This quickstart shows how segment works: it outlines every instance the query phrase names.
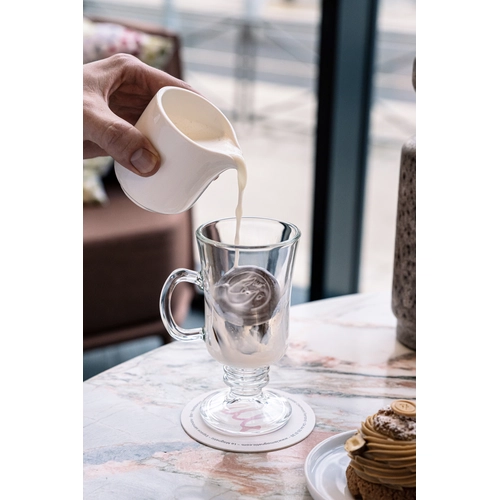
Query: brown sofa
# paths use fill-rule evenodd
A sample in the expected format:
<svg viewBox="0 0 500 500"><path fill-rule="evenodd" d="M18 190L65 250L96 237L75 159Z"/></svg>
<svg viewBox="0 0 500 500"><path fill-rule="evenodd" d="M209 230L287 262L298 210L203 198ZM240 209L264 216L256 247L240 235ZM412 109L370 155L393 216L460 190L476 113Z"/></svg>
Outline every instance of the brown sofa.
<svg viewBox="0 0 500 500"><path fill-rule="evenodd" d="M155 214L139 208L124 195L114 173L112 167L101 180L107 199L104 203L85 203L83 211L83 346L84 350L148 336L161 336L167 343L170 339L160 319L158 304L161 288L170 271L180 267L193 268L193 232L191 211L176 215ZM174 34L158 27L100 18L91 18L92 23L105 23L113 29L112 23L132 31L169 39L170 49L160 68L181 79L182 73L179 38ZM195 292L189 284L181 284L175 290L173 300L173 314L178 324L182 324L189 310ZM96 58L107 55L98 49ZM123 48L116 44L117 52L124 52Z"/></svg>

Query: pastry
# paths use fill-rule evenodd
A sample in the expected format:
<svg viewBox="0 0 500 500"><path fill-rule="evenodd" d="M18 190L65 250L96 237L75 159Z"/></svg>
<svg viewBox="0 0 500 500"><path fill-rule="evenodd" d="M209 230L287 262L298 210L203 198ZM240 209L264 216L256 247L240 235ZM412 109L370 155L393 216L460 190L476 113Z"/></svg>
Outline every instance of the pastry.
<svg viewBox="0 0 500 500"><path fill-rule="evenodd" d="M397 400L373 415L369 416L362 424L358 432L346 441L345 448L351 460L346 470L347 484L350 492L356 499L369 500L411 500L416 499L416 402L407 400Z"/></svg>

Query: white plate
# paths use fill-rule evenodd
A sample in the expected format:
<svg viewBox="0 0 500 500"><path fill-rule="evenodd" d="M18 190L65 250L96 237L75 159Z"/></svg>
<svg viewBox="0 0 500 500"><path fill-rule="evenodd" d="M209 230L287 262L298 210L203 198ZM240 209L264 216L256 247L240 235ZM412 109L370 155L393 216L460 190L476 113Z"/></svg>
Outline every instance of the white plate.
<svg viewBox="0 0 500 500"><path fill-rule="evenodd" d="M352 430L331 437L321 442L313 448L307 457L304 466L308 489L312 497L316 500L354 500L347 487L347 482L345 473L350 460L344 448L344 444L347 439L357 432Z"/></svg>

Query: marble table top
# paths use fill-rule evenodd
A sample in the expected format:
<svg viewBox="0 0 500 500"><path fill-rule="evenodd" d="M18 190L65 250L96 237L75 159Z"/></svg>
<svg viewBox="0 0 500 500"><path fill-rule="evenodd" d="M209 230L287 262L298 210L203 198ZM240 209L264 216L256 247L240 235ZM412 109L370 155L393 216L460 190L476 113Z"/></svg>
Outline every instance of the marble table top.
<svg viewBox="0 0 500 500"><path fill-rule="evenodd" d="M396 341L396 321L390 309L390 293L353 295L302 304L291 308L290 341L287 353L277 366L271 366L269 388L276 388L299 397L313 409L316 417L316 426L307 438L294 446L266 453L238 453L221 451L198 443L186 434L180 423L180 414L185 405L203 393L223 387L222 366L211 358L202 341L171 343L128 361L84 382L83 481L84 499L265 499L284 498L288 500L310 498L304 472L304 463L308 454L316 444L338 433L358 428L363 419L395 399L416 399L416 354Z"/></svg>

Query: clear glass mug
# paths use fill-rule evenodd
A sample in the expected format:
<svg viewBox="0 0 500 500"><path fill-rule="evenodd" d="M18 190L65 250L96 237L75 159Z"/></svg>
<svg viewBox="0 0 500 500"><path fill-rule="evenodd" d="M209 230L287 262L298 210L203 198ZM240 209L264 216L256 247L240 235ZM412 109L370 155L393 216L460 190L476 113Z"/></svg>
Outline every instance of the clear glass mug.
<svg viewBox="0 0 500 500"><path fill-rule="evenodd" d="M288 346L289 318L293 265L300 234L299 228L291 224L272 219L245 217L241 221L238 246L234 244L236 231L236 218L222 219L204 224L197 229L196 236L201 264L200 273L186 269L176 269L167 279L160 294L160 313L166 329L173 338L180 341L203 340L210 355L224 366L224 381L229 388L209 395L202 403L200 409L201 415L206 424L223 433L241 435L257 435L273 432L286 424L291 414L291 405L285 397L263 388L269 383L269 366L279 361L285 353ZM205 323L202 328L184 329L175 323L171 310L171 298L176 285L182 282L194 283L204 292L205 310Z"/></svg>

